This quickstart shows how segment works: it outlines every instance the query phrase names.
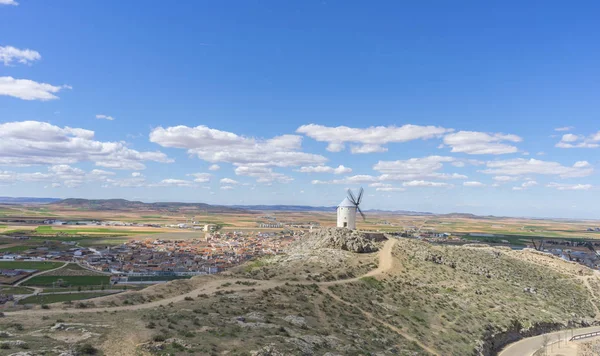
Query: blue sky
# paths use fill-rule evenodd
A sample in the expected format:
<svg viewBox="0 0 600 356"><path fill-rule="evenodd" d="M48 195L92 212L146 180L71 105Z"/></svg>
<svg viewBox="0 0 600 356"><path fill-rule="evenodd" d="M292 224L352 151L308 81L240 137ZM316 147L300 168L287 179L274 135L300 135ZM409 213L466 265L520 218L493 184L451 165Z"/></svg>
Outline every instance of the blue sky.
<svg viewBox="0 0 600 356"><path fill-rule="evenodd" d="M391 2L303 1L164 2L0 0L0 195L137 199L145 201L193 201L223 204L289 204L334 205L343 199L345 188L366 188L365 208L525 216L597 218L599 124L600 26L597 20L600 5L592 1L569 6L563 2L462 2Z"/></svg>

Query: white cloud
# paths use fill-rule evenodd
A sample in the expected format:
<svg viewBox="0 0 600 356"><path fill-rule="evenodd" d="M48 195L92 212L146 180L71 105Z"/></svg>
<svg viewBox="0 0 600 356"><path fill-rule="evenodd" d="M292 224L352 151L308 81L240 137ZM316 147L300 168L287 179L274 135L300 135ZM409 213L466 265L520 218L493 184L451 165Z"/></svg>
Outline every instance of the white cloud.
<svg viewBox="0 0 600 356"><path fill-rule="evenodd" d="M331 127L314 124L300 126L296 132L304 134L318 141L328 143L327 150L333 152L339 152L343 150L346 142L358 143L363 145L351 147L351 153L363 153L384 152L388 150L383 145L390 143L406 142L421 139L429 139L441 136L453 130L441 127L432 126L406 125L400 127L392 126L382 126L363 128L353 128L345 126Z"/></svg>
<svg viewBox="0 0 600 356"><path fill-rule="evenodd" d="M588 190L594 187L590 184L568 184L552 183L548 183L550 184L546 185L547 187L554 188L560 190Z"/></svg>
<svg viewBox="0 0 600 356"><path fill-rule="evenodd" d="M275 172L270 168L258 165L246 165L236 167L235 172L236 175L245 176L256 178L258 183L271 183L275 181L281 183L290 183L294 179L281 173Z"/></svg>
<svg viewBox="0 0 600 356"><path fill-rule="evenodd" d="M377 187L385 188L392 187L392 184L379 182L375 182L377 183L373 183L369 184L369 187L374 187L379 188Z"/></svg>
<svg viewBox="0 0 600 356"><path fill-rule="evenodd" d="M567 126L565 127L560 127L553 129L556 131L560 132L569 131L573 129L575 127L571 126Z"/></svg>
<svg viewBox="0 0 600 356"><path fill-rule="evenodd" d="M470 154L491 154L496 155L501 154L514 153L518 151L517 147L504 142L521 142L522 138L516 135L496 133L490 134L482 132L468 131L461 131L444 136L443 140L445 145L452 147L451 152L465 153Z"/></svg>
<svg viewBox="0 0 600 356"><path fill-rule="evenodd" d="M0 0L0 5L12 5L17 6L19 3L14 0Z"/></svg>
<svg viewBox="0 0 600 356"><path fill-rule="evenodd" d="M124 142L104 142L94 140L94 131L79 128L63 127L63 128L43 122L33 121L24 121L20 122L9 122L0 124L0 165L7 165L68 164L87 161L93 162L98 166L116 169L141 170L145 168L144 161L153 161L167 163L173 161L161 152L141 152L128 148Z"/></svg>
<svg viewBox="0 0 600 356"><path fill-rule="evenodd" d="M237 166L260 165L264 167L274 166L281 167L322 164L328 160L320 155L301 152L302 137L297 135L285 135L263 140L241 136L229 132L212 129L205 126L190 127L184 126L175 126L166 128L158 127L150 132L150 141L157 143L164 147L173 147L186 149L189 154L209 162L228 162Z"/></svg>
<svg viewBox="0 0 600 356"><path fill-rule="evenodd" d="M386 152L389 150L388 149L379 145L375 144L363 144L365 145L357 146L351 146L351 153L355 154L359 154L376 153Z"/></svg>
<svg viewBox="0 0 600 356"><path fill-rule="evenodd" d="M403 186L408 187L452 187L452 185L447 183L440 182L436 182L420 180L412 180L414 181L405 182L404 181Z"/></svg>
<svg viewBox="0 0 600 356"><path fill-rule="evenodd" d="M155 186L174 187L190 187L195 186L194 182L185 180L177 179L164 179L157 184L153 184L149 186Z"/></svg>
<svg viewBox="0 0 600 356"><path fill-rule="evenodd" d="M210 166L209 169L211 171L216 171L220 170L220 166L216 164L214 164Z"/></svg>
<svg viewBox="0 0 600 356"><path fill-rule="evenodd" d="M28 49L18 49L14 47L10 46L0 46L0 60L7 66L11 65L13 61L23 64L30 64L30 63L41 59L40 53L36 51Z"/></svg>
<svg viewBox="0 0 600 356"><path fill-rule="evenodd" d="M393 192L405 191L406 190L405 188L397 187L380 187L376 188L376 191Z"/></svg>
<svg viewBox="0 0 600 356"><path fill-rule="evenodd" d="M130 176L135 177L140 177L143 175L139 172L134 172L130 174L132 175Z"/></svg>
<svg viewBox="0 0 600 356"><path fill-rule="evenodd" d="M468 182L463 182L463 186L472 187L482 187L486 186L485 184L477 181L466 181Z"/></svg>
<svg viewBox="0 0 600 356"><path fill-rule="evenodd" d="M573 167L564 166L557 162L518 158L509 160L491 161L487 162L487 169L483 170L482 173L500 175L517 176L533 174L548 175L556 175L562 178L568 178L589 176L593 172L593 168L585 161L576 162Z"/></svg>
<svg viewBox="0 0 600 356"><path fill-rule="evenodd" d="M600 130L598 133L592 134L587 137L582 135L568 134L563 135L561 140L554 146L560 148L596 148L600 147Z"/></svg>
<svg viewBox="0 0 600 356"><path fill-rule="evenodd" d="M240 183L239 182L230 178L224 178L220 180L220 184L232 185L236 185Z"/></svg>
<svg viewBox="0 0 600 356"><path fill-rule="evenodd" d="M379 181L379 178L374 176L368 175L354 175L356 176L351 176L340 179L332 180L328 181L314 180L310 182L313 184L359 184L375 182Z"/></svg>
<svg viewBox="0 0 600 356"><path fill-rule="evenodd" d="M225 190L232 190L235 188L232 186L221 186L220 189Z"/></svg>
<svg viewBox="0 0 600 356"><path fill-rule="evenodd" d="M463 175L454 173L443 173L439 172L443 167L443 163L456 161L453 157L441 156L430 156L421 158L412 158L407 160L387 161L380 161L373 166L373 169L382 173L380 180L396 180L400 181L407 180L436 179L466 179L467 177Z"/></svg>
<svg viewBox="0 0 600 356"><path fill-rule="evenodd" d="M501 182L506 182L519 180L519 177L509 176L496 176L491 179Z"/></svg>
<svg viewBox="0 0 600 356"><path fill-rule="evenodd" d="M212 176L211 174L207 173L193 173L187 175L195 177L194 182L201 183L206 183L210 181Z"/></svg>
<svg viewBox="0 0 600 356"><path fill-rule="evenodd" d="M340 165L336 168L328 166L322 165L320 166L304 166L297 170L298 172L307 173L323 173L344 174L351 173L353 169Z"/></svg>
<svg viewBox="0 0 600 356"><path fill-rule="evenodd" d="M531 180L524 182L522 185L523 188L527 188L532 187L537 185L539 184L535 181Z"/></svg>
<svg viewBox="0 0 600 356"><path fill-rule="evenodd" d="M115 118L114 117L102 114L98 114L94 117L96 117L96 119L101 119L111 121L115 120Z"/></svg>
<svg viewBox="0 0 600 356"><path fill-rule="evenodd" d="M0 171L0 182L12 184L22 182L50 182L69 187L78 187L85 183L94 182L108 182L112 181L109 177L116 174L113 172L97 169L87 172L79 168L64 164L48 166L46 173L39 172L29 173L24 173L9 171Z"/></svg>
<svg viewBox="0 0 600 356"><path fill-rule="evenodd" d="M45 101L59 99L55 94L64 89L71 89L71 87L66 85L60 86L56 86L45 83L40 83L26 79L16 79L12 77L7 76L3 77L0 77L0 95L9 96L25 100L38 100Z"/></svg>

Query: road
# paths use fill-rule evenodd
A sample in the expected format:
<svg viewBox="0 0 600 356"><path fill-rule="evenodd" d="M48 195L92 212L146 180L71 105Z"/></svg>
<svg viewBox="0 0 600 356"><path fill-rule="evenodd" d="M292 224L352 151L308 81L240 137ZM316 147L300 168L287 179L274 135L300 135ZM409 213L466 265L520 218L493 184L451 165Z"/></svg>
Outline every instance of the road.
<svg viewBox="0 0 600 356"><path fill-rule="evenodd" d="M544 339L546 336L548 344L558 342L559 338L563 340L571 338L571 335L577 335L592 332L600 331L600 326L594 326L592 327L573 329L572 334L570 329L544 334L537 336L523 339L507 346L497 356L531 356L537 351L543 347Z"/></svg>

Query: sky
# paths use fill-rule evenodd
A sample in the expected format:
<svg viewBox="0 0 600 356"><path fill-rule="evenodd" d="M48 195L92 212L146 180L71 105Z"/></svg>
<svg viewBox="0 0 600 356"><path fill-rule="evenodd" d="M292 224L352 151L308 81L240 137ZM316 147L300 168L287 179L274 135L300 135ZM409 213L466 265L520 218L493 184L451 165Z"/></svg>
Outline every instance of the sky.
<svg viewBox="0 0 600 356"><path fill-rule="evenodd" d="M118 198L146 201L204 202L214 204L260 204L337 205L345 196L345 189L365 187L364 209L410 210L440 213L460 212L509 216L599 218L598 154L600 150L600 21L600 2L584 1L571 4L557 1L535 2L499 1L484 2L314 1L217 1L0 0L0 196Z"/></svg>

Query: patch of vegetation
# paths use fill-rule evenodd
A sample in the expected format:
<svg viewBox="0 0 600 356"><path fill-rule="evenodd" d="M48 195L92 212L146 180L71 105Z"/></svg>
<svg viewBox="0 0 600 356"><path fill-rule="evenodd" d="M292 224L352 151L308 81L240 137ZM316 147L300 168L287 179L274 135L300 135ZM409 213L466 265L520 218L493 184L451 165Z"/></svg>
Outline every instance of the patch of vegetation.
<svg viewBox="0 0 600 356"><path fill-rule="evenodd" d="M102 276L98 275L94 276L52 276L40 275L23 282L23 285L38 286L98 286L102 285L109 286L110 284L110 276Z"/></svg>
<svg viewBox="0 0 600 356"><path fill-rule="evenodd" d="M359 280L366 284L369 288L381 289L383 288L382 284L383 283L374 277L363 277Z"/></svg>
<svg viewBox="0 0 600 356"><path fill-rule="evenodd" d="M0 261L0 269L22 269L33 270L44 271L52 269L57 268L65 264L61 262L43 262L21 261Z"/></svg>
<svg viewBox="0 0 600 356"><path fill-rule="evenodd" d="M104 293L95 293L92 292L88 293L82 293L62 294L40 295L28 297L19 301L19 304L25 305L26 304L48 304L60 302L66 302L78 300L82 300L94 298L107 295Z"/></svg>

